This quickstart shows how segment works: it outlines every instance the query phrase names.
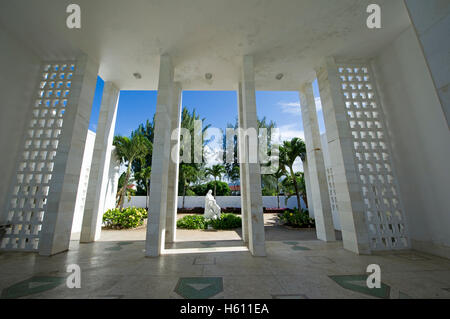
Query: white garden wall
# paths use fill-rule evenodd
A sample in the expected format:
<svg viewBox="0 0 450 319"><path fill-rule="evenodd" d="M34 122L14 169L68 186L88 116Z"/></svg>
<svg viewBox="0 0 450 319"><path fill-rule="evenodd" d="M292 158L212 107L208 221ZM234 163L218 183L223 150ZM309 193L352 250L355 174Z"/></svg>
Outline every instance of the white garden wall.
<svg viewBox="0 0 450 319"><path fill-rule="evenodd" d="M221 207L230 207L241 208L241 196L217 196L216 200L218 205ZM204 207L205 196L185 196L185 208ZM146 196L133 196L130 202L125 202L124 207L129 207L133 206L146 208ZM277 196L263 196L263 207L270 208L277 208ZM280 195L280 208L293 208L297 206L296 197L291 197L288 201L286 206L285 203L285 197ZM178 208L181 208L182 206L183 197L179 195L178 202ZM305 208L303 201L302 202L302 207Z"/></svg>

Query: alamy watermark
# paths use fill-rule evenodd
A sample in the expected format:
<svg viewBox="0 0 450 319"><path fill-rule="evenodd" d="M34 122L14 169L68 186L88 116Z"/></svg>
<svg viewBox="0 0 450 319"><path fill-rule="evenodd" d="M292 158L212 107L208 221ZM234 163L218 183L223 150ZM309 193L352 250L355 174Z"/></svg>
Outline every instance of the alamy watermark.
<svg viewBox="0 0 450 319"><path fill-rule="evenodd" d="M208 128L206 132L202 132L202 120L195 120L193 137L190 130L185 128L178 128L172 131L171 138L172 141L179 141L179 144L173 146L171 150L171 158L173 162L177 162L179 156L179 163L195 163L200 164L205 162L219 164L227 163L229 164L238 163L261 164L261 174L274 174L279 168L280 132L278 128L261 128L258 130L251 128L244 129L240 128L227 128L224 135L223 129L215 128Z"/></svg>
<svg viewBox="0 0 450 319"><path fill-rule="evenodd" d="M370 290L375 288L377 289L381 288L381 267L376 264L372 264L367 266L366 272L370 273L366 281L367 286Z"/></svg>
<svg viewBox="0 0 450 319"><path fill-rule="evenodd" d="M67 28L72 29L80 29L81 27L81 7L77 4L69 4L66 9L66 13L70 13L66 20L66 24Z"/></svg>
<svg viewBox="0 0 450 319"><path fill-rule="evenodd" d="M379 29L382 27L381 24L381 9L380 5L376 4L370 4L367 8L367 13L371 13L370 14L367 19L366 23L368 28L371 29Z"/></svg>
<svg viewBox="0 0 450 319"><path fill-rule="evenodd" d="M73 289L75 288L80 289L81 287L81 269L79 265L75 264L72 264L67 266L66 272L70 273L66 280L66 285L69 289Z"/></svg>
<svg viewBox="0 0 450 319"><path fill-rule="evenodd" d="M66 20L66 24L67 28L72 29L81 29L81 9L80 5L76 4L69 4L66 9L66 13L69 14ZM366 24L369 29L378 29L382 28L381 23L381 9L380 5L376 4L368 4L366 11L369 15L366 21Z"/></svg>

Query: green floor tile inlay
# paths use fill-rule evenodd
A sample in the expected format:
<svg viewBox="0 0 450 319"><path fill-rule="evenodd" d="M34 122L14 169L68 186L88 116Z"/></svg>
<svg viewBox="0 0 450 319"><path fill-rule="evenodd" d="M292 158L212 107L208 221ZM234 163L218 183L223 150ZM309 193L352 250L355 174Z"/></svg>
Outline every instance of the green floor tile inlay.
<svg viewBox="0 0 450 319"><path fill-rule="evenodd" d="M223 281L222 277L192 277L190 278L180 278L180 279L175 289L175 292L186 299L205 299L210 298L223 291Z"/></svg>
<svg viewBox="0 0 450 319"><path fill-rule="evenodd" d="M292 250L301 251L306 251L311 250L310 248L301 246L292 246L291 248Z"/></svg>
<svg viewBox="0 0 450 319"><path fill-rule="evenodd" d="M283 244L294 246L298 244L298 242L293 242L287 241L282 243L285 243Z"/></svg>
<svg viewBox="0 0 450 319"><path fill-rule="evenodd" d="M60 285L65 282L66 278L62 277L40 277L36 276L15 284L9 287L4 289L2 292L1 298L6 299L13 299L28 296L34 294L41 293L52 289Z"/></svg>
<svg viewBox="0 0 450 319"><path fill-rule="evenodd" d="M130 245L134 243L132 242L119 242L118 245L121 246Z"/></svg>
<svg viewBox="0 0 450 319"><path fill-rule="evenodd" d="M216 242L201 242L202 245L210 247L211 246L217 245L216 244Z"/></svg>
<svg viewBox="0 0 450 319"><path fill-rule="evenodd" d="M105 248L106 251L118 251L122 249L121 246L117 245L119 246L116 246Z"/></svg>
<svg viewBox="0 0 450 319"><path fill-rule="evenodd" d="M349 290L364 294L371 296L380 298L389 299L390 293L390 287L382 282L381 284L381 288L375 288L371 289L367 287L367 282L368 275L337 275L335 276L328 276L333 280L342 287Z"/></svg>

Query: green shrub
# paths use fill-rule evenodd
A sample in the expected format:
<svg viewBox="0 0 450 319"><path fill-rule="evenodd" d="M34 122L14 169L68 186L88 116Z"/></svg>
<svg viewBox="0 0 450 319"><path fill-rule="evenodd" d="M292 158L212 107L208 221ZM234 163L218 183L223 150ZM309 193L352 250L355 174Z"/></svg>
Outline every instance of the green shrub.
<svg viewBox="0 0 450 319"><path fill-rule="evenodd" d="M187 214L191 215L195 214L202 215L204 214L204 208L202 207L193 207L191 208L178 208L177 213L180 214Z"/></svg>
<svg viewBox="0 0 450 319"><path fill-rule="evenodd" d="M198 185L192 187L192 191L198 196L205 196L208 192L209 190L213 190L214 188L214 181L210 181L210 182L204 184ZM219 196L230 196L231 194L231 190L227 183L226 182L216 181L216 195Z"/></svg>
<svg viewBox="0 0 450 319"><path fill-rule="evenodd" d="M233 214L222 214L220 219L214 220L206 220L203 215L189 215L182 218L177 221L177 227L183 229L207 229L209 224L215 229L220 230L224 230L233 229L241 227L242 223L241 218Z"/></svg>
<svg viewBox="0 0 450 319"><path fill-rule="evenodd" d="M221 215L220 219L214 220L210 220L209 223L214 229L221 230L226 230L238 228L242 226L242 221L241 217L239 217L233 214L221 214Z"/></svg>
<svg viewBox="0 0 450 319"><path fill-rule="evenodd" d="M206 229L208 224L204 217L201 215L187 215L177 221L177 226L178 228L187 229Z"/></svg>
<svg viewBox="0 0 450 319"><path fill-rule="evenodd" d="M221 212L223 213L236 214L241 214L241 208L235 207L223 207L225 208L221 208Z"/></svg>
<svg viewBox="0 0 450 319"><path fill-rule="evenodd" d="M143 225L144 221L148 216L147 210L143 208L129 207L122 209L111 209L106 212L103 216L103 221L104 225L108 228L121 229L126 229L135 228Z"/></svg>
<svg viewBox="0 0 450 319"><path fill-rule="evenodd" d="M308 210L300 210L300 211L296 209L292 210L290 209L278 215L279 220L284 224L290 226L300 228L311 228L315 227L315 223L314 219L310 218L309 215Z"/></svg>

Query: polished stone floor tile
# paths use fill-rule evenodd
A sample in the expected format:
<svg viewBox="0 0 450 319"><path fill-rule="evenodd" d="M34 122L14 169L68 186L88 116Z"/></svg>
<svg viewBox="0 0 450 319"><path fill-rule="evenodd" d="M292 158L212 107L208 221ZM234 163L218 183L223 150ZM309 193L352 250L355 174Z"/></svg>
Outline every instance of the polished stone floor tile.
<svg viewBox="0 0 450 319"><path fill-rule="evenodd" d="M174 291L181 296L186 299L208 299L222 292L223 290L223 278L219 277L193 277L189 278L180 278L180 279Z"/></svg>
<svg viewBox="0 0 450 319"><path fill-rule="evenodd" d="M266 241L267 257L254 257L247 251L226 251L212 250L206 253L201 249L232 247L239 248L243 242L234 241L204 241L175 243L176 249L193 249L193 253L174 253L155 258L144 257L145 241L113 241L82 244L71 242L71 250L51 257L44 257L37 254L13 253L0 253L0 291L2 298L65 298L69 299L86 298L112 299L145 298L204 298L259 299L263 298L292 299L317 298L383 298L398 299L421 298L450 298L450 260L414 251L387 252L370 255L357 255L343 249L341 242L327 243L316 240ZM370 263L380 265L383 288L377 291L368 291L365 282L367 267ZM67 267L73 264L79 265L81 270L81 288L69 289L65 282L68 276Z"/></svg>

